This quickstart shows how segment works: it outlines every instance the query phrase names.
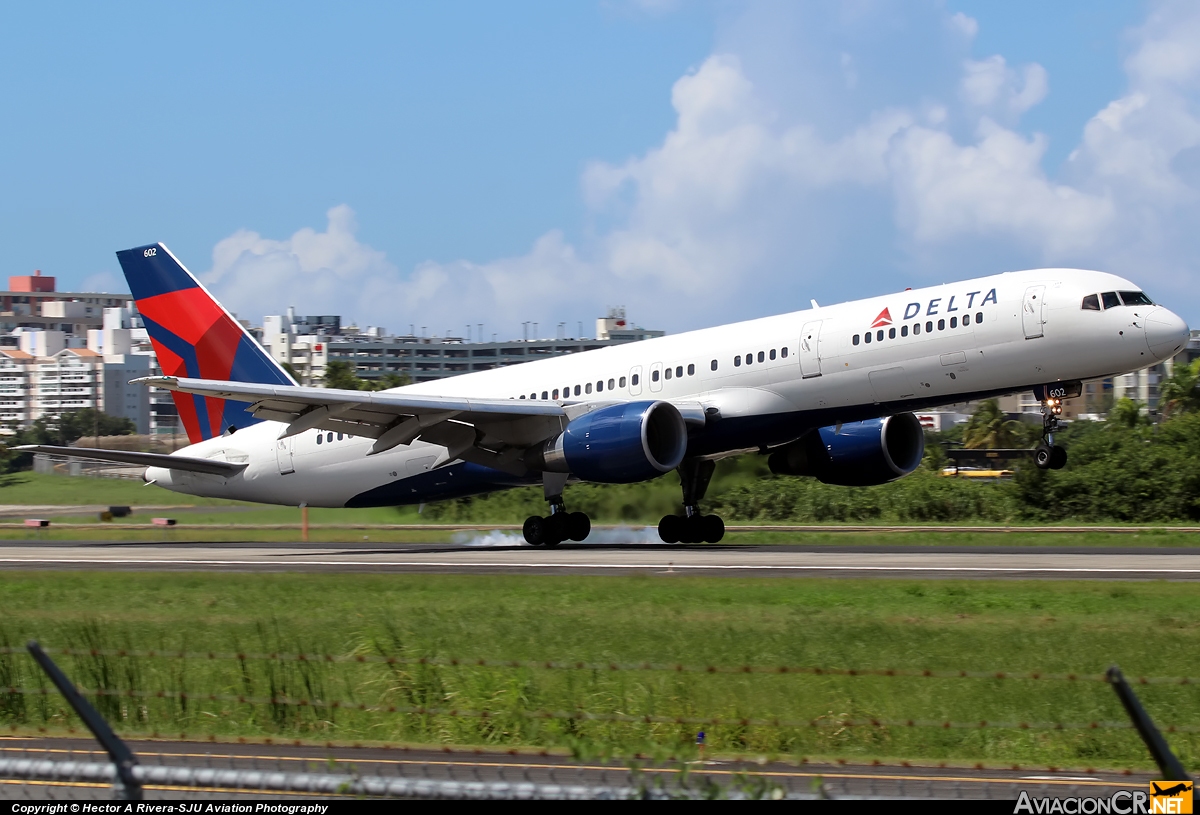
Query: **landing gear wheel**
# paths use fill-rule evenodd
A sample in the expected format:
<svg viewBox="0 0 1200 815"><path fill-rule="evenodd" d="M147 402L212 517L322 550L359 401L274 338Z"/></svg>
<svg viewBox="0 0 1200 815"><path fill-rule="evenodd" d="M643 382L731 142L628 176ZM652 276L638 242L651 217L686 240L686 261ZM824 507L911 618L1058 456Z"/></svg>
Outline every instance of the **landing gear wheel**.
<svg viewBox="0 0 1200 815"><path fill-rule="evenodd" d="M1061 469L1067 464L1067 451L1061 446L1055 445L1051 450L1049 462L1049 467L1056 470Z"/></svg>
<svg viewBox="0 0 1200 815"><path fill-rule="evenodd" d="M684 532L684 519L678 516L672 515L668 515L663 517L660 521L658 528L660 539L665 543L672 544L680 542L682 536Z"/></svg>
<svg viewBox="0 0 1200 815"><path fill-rule="evenodd" d="M1034 458L1035 464L1039 469L1046 470L1052 468L1052 462L1054 454L1052 448L1044 444L1040 444L1035 450L1035 454Z"/></svg>
<svg viewBox="0 0 1200 815"><path fill-rule="evenodd" d="M590 533L591 524L589 516L582 512L573 512L566 516L567 520L568 539L575 541L582 541L586 539Z"/></svg>
<svg viewBox="0 0 1200 815"><path fill-rule="evenodd" d="M539 516L530 516L525 521L523 527L523 536L527 543L535 547L544 545L545 541L545 523L546 519Z"/></svg>
<svg viewBox="0 0 1200 815"><path fill-rule="evenodd" d="M725 531L725 526L720 516L714 515L702 516L703 541L709 543L717 543L723 538Z"/></svg>
<svg viewBox="0 0 1200 815"><path fill-rule="evenodd" d="M554 547L568 538L569 520L568 513L558 512L544 519L545 530L543 538L546 547Z"/></svg>

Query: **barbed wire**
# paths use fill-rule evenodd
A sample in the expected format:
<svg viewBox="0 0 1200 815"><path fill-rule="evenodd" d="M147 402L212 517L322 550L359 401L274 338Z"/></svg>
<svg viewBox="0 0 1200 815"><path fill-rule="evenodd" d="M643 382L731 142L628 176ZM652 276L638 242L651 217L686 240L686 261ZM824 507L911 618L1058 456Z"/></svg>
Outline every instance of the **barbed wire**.
<svg viewBox="0 0 1200 815"><path fill-rule="evenodd" d="M418 665L442 667L482 667L495 668L606 671L612 672L629 671L724 674L793 674L822 676L932 678L943 679L962 678L1008 680L1035 680L1110 683L1106 674L1044 672L1040 671L977 671L934 669L846 668L784 665L703 666L652 662L631 663L548 660L503 660L479 658L431 657L405 657L368 654L329 654L177 651L162 649L46 648L48 654L78 657L150 658L293 662L304 663L366 663L396 665ZM1126 677L1130 683L1145 685L1188 685L1200 683L1200 678L1183 677ZM26 648L0 647L0 654L26 654Z"/></svg>
<svg viewBox="0 0 1200 815"><path fill-rule="evenodd" d="M999 722L983 720L971 722L924 719L857 718L837 716L822 716L807 720L790 720L777 718L668 716L651 714L596 713L587 711L515 710L490 711L426 706L375 704L338 700L303 699L283 696L257 697L233 694L191 693L185 691L89 689L77 688L80 694L97 698L174 699L182 701L203 701L411 715L441 716L487 720L513 716L528 719L683 725L788 728L929 728L963 730L991 729L1053 731L1078 730L1134 730L1132 722L1107 722L1097 721L1082 723L1047 722ZM57 690L46 688L9 687L1 689L3 693L39 696L57 695ZM1170 733L1200 733L1200 726L1184 725L1161 725L1160 729Z"/></svg>

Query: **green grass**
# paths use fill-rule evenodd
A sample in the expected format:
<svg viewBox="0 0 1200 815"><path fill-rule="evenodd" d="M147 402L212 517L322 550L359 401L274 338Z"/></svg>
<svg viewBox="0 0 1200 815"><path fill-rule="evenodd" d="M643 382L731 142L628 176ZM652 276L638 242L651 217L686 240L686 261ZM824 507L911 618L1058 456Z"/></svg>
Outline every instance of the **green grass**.
<svg viewBox="0 0 1200 815"><path fill-rule="evenodd" d="M1200 633L1200 588L1182 583L749 580L697 578L13 572L0 575L5 611L0 636L8 646L36 637L49 646L206 651L289 652L630 663L800 665L849 668L1099 673L1116 662L1130 675L1195 675ZM862 718L1058 722L1121 721L1125 718L1110 688L1099 682L606 671L223 660L102 657L62 657L61 664L83 687L336 699L374 705L419 705L491 712L488 720L202 700L102 699L105 711L123 732L507 746L559 747L588 752L687 754L695 732L691 725L535 720L521 712L582 709L601 714L809 719ZM714 751L1090 766L1148 766L1146 751L1132 731L819 727L722 726L706 728ZM1163 724L1200 725L1200 694L1191 686L1138 686L1147 709ZM0 723L58 729L72 724L59 699L0 694ZM0 658L0 687L41 683L27 656ZM1176 733L1168 736L1187 766L1200 758L1200 736Z"/></svg>

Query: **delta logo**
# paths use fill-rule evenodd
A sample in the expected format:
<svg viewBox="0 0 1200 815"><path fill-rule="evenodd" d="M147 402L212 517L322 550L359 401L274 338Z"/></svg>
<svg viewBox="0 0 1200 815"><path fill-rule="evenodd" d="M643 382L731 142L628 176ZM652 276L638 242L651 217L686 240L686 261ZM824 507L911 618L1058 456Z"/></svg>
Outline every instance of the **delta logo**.
<svg viewBox="0 0 1200 815"><path fill-rule="evenodd" d="M933 298L925 302L913 302L906 305L902 319L906 321L919 317L942 315L998 303L997 289L993 288L987 292L975 291L952 295L948 298ZM872 329L894 325L889 306L885 307L877 316L871 324Z"/></svg>

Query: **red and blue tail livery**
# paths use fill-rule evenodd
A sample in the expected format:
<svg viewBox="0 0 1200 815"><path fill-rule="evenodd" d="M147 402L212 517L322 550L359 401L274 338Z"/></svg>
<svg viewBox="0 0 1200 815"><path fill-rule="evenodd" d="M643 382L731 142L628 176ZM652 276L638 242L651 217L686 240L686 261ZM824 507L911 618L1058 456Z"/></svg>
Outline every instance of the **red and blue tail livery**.
<svg viewBox="0 0 1200 815"><path fill-rule="evenodd" d="M261 384L295 385L293 380L175 257L162 243L117 252L118 258L164 374L171 376ZM172 391L182 423L192 444L218 436L227 430L240 428L262 421L248 411L248 403Z"/></svg>

